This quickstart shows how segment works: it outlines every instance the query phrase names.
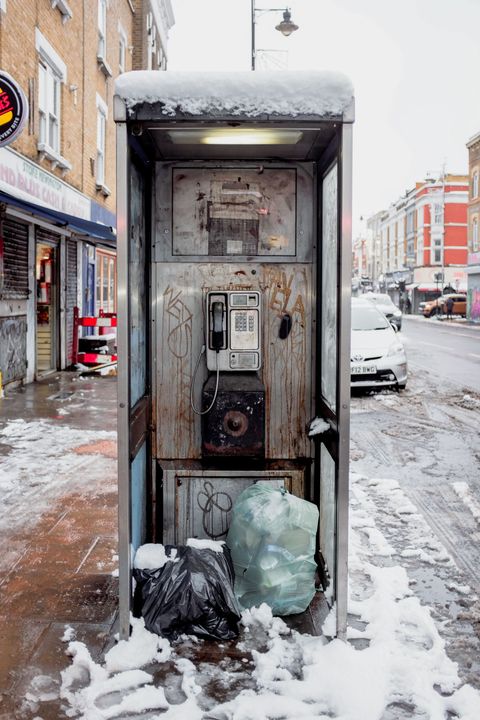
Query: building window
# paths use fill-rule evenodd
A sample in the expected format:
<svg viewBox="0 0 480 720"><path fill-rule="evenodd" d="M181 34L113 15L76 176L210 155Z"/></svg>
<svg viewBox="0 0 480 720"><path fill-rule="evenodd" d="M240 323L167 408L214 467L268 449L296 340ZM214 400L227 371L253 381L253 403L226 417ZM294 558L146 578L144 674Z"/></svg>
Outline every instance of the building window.
<svg viewBox="0 0 480 720"><path fill-rule="evenodd" d="M442 238L437 237L433 239L432 255L431 260L432 264L441 264L442 258Z"/></svg>
<svg viewBox="0 0 480 720"><path fill-rule="evenodd" d="M60 12L62 14L62 18L64 23L68 20L72 18L73 14L68 4L67 0L51 0L52 8L57 8Z"/></svg>
<svg viewBox="0 0 480 720"><path fill-rule="evenodd" d="M478 222L478 218L474 218L472 224L472 251L474 252L478 252L479 248Z"/></svg>
<svg viewBox="0 0 480 720"><path fill-rule="evenodd" d="M67 69L65 64L53 47L36 27L35 32L35 45L39 56L38 73L38 99L39 127L38 150L42 158L47 157L52 163L52 169L58 166L62 171L66 172L71 168L71 164L60 154L61 142L61 85L67 81Z"/></svg>
<svg viewBox="0 0 480 720"><path fill-rule="evenodd" d="M422 237L418 237L417 244L417 264L418 266L422 266L424 264L423 259L424 248L423 235Z"/></svg>
<svg viewBox="0 0 480 720"><path fill-rule="evenodd" d="M109 195L110 193L105 183L105 161L106 139L106 128L108 113L108 109L106 104L102 98L97 94L96 98L97 112L97 145L96 168L96 183L97 189L101 190L105 195Z"/></svg>
<svg viewBox="0 0 480 720"><path fill-rule="evenodd" d="M118 29L119 35L119 73L125 72L126 68L126 59L127 39L126 34L120 24L119 25Z"/></svg>
<svg viewBox="0 0 480 720"><path fill-rule="evenodd" d="M99 315L100 310L106 313L116 313L116 256L97 250L96 257L96 315Z"/></svg>
<svg viewBox="0 0 480 720"><path fill-rule="evenodd" d="M106 58L106 29L107 7L107 0L98 0L98 40L97 57L104 59Z"/></svg>
<svg viewBox="0 0 480 720"><path fill-rule="evenodd" d="M60 94L61 80L52 67L42 60L39 64L39 142L47 148L53 151L60 154Z"/></svg>
<svg viewBox="0 0 480 720"><path fill-rule="evenodd" d="M434 207L434 223L437 224L442 224L443 220L443 208L442 204L435 204Z"/></svg>
<svg viewBox="0 0 480 720"><path fill-rule="evenodd" d="M479 191L479 178L478 171L473 172L472 181L472 198L474 198L478 197Z"/></svg>

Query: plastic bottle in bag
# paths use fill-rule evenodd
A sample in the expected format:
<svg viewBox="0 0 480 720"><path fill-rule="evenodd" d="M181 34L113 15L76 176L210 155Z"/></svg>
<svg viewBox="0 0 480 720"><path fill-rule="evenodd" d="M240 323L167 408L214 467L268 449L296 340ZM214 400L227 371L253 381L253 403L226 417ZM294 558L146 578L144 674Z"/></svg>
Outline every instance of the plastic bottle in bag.
<svg viewBox="0 0 480 720"><path fill-rule="evenodd" d="M232 519L227 538L227 544L231 553L235 574L235 593L243 609L266 602L277 616L302 612L307 608L315 592L314 584L316 565L314 558L319 513L315 505L290 494L283 489L273 488L267 485L256 484L249 487L238 497L233 509Z"/></svg>

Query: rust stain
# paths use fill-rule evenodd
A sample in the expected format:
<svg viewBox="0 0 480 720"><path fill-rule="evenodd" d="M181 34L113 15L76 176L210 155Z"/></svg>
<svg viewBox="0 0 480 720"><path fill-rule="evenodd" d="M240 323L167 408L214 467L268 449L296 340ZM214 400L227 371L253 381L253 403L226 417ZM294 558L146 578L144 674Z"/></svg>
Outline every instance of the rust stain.
<svg viewBox="0 0 480 720"><path fill-rule="evenodd" d="M100 454L106 457L116 459L117 455L117 445L116 441L108 440L102 440L100 441L96 441L73 448L73 452L80 455L85 454Z"/></svg>

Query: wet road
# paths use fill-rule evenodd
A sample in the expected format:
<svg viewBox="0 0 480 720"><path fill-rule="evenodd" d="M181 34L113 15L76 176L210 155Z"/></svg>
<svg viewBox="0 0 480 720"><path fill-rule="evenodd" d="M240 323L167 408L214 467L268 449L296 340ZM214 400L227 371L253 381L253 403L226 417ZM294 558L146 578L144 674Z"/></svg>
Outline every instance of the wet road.
<svg viewBox="0 0 480 720"><path fill-rule="evenodd" d="M407 349L409 363L430 372L440 380L457 383L476 392L480 392L480 328L447 321L429 320L419 316L412 317L404 316L401 336Z"/></svg>
<svg viewBox="0 0 480 720"><path fill-rule="evenodd" d="M352 397L351 416L351 470L367 479L364 485L382 520L380 530L397 553L388 561L406 568L416 595L431 608L452 659L458 662L460 675L475 686L480 687L480 468L480 332L466 327L449 327L420 319L408 318L400 334L406 346L409 365L409 376L406 391L385 391ZM399 491L388 490L390 480L398 483Z"/></svg>

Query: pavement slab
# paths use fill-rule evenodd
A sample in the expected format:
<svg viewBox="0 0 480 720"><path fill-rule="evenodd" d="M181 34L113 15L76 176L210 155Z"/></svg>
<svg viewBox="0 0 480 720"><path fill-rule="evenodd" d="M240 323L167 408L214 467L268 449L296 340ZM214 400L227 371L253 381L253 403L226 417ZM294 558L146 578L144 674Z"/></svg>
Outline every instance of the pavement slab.
<svg viewBox="0 0 480 720"><path fill-rule="evenodd" d="M42 720L55 720L66 717L58 696L60 673L70 662L65 654L66 644L61 640L67 626L72 627L76 638L87 643L94 659L99 659L113 642L117 611L118 580L115 576L117 565L117 496L114 487L116 480L116 441L103 439L84 443L79 431L79 444L71 450L78 456L75 474L86 479L82 489L77 482L71 492L63 487L36 523L2 533L4 551L0 555L0 709L0 720L28 720L37 716L40 699ZM114 378L102 377L83 380L75 373L59 373L42 381L10 392L0 403L0 427L15 419L52 421L73 428L103 431L116 430L116 384ZM0 461L12 451L6 442L0 448ZM107 458L109 464L94 462L98 457Z"/></svg>

